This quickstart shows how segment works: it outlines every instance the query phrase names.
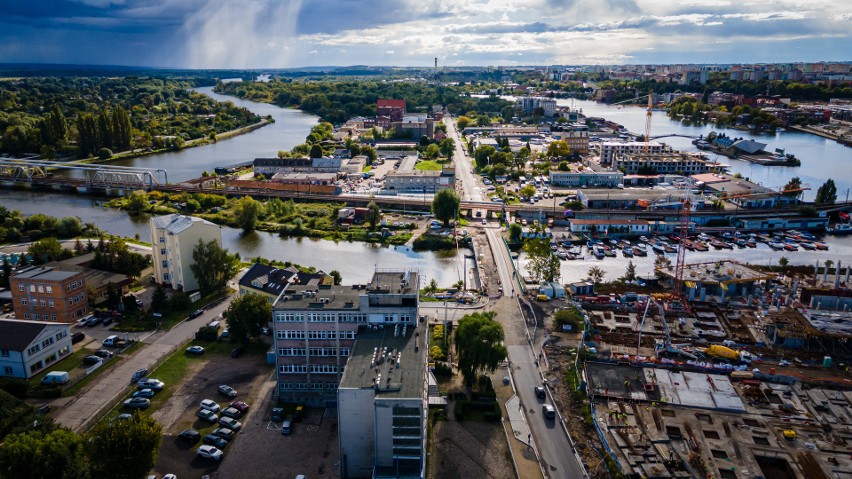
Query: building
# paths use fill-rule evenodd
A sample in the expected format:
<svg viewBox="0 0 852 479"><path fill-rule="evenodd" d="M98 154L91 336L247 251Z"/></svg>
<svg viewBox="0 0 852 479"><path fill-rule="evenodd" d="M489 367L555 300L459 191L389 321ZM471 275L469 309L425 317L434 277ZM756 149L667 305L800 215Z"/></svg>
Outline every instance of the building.
<svg viewBox="0 0 852 479"><path fill-rule="evenodd" d="M600 147L600 163L603 165L609 165L613 163L617 157L626 155L641 154L645 152L645 142L627 142L603 141ZM659 154L672 151L670 147L663 143L649 142L647 146L647 152L650 154Z"/></svg>
<svg viewBox="0 0 852 479"><path fill-rule="evenodd" d="M18 270L11 275L10 282L10 287L12 294L14 311L17 319L66 323L72 323L86 315L89 307L84 272L46 266L32 266Z"/></svg>
<svg viewBox="0 0 852 479"><path fill-rule="evenodd" d="M520 97L515 100L515 109L526 114L534 115L538 113L542 116L549 117L555 116L557 109L556 100L549 98L526 96Z"/></svg>
<svg viewBox="0 0 852 479"><path fill-rule="evenodd" d="M623 185L623 173L619 172L569 172L550 170L550 182L553 187L604 187L611 188Z"/></svg>
<svg viewBox="0 0 852 479"><path fill-rule="evenodd" d="M453 163L445 166L441 171L427 170L415 170L405 171L393 170L387 173L385 177L385 191L392 193L419 193L423 194L434 193L443 189L455 187L455 171Z"/></svg>
<svg viewBox="0 0 852 479"><path fill-rule="evenodd" d="M425 114L405 114L400 121L391 121L391 126L394 130L394 135L405 138L405 137L418 140L424 136L430 139L434 138L434 120Z"/></svg>
<svg viewBox="0 0 852 479"><path fill-rule="evenodd" d="M354 347L346 365L346 369L338 389L338 422L340 453L340 478L425 478L427 397L427 370L428 332L425 324L413 321L406 325L396 325L377 329L366 326L359 327Z"/></svg>
<svg viewBox="0 0 852 479"><path fill-rule="evenodd" d="M693 175L693 179L700 183L701 189L714 196L725 199L729 202L742 208L771 208L779 206L797 205L800 192L785 195L766 187L732 175L718 173Z"/></svg>
<svg viewBox="0 0 852 479"><path fill-rule="evenodd" d="M627 235L644 235L649 233L649 224L647 220L631 219L572 219L570 222L570 229L572 233L586 233L606 235L616 235L620 234Z"/></svg>
<svg viewBox="0 0 852 479"><path fill-rule="evenodd" d="M339 157L332 157L310 158L306 157L278 158L256 158L253 163L253 173L268 176L272 176L279 173L336 173L341 170L343 164L350 160Z"/></svg>
<svg viewBox="0 0 852 479"><path fill-rule="evenodd" d="M568 144L572 155L587 155L589 151L589 141L588 130L584 128L579 129L552 133L553 139L564 141Z"/></svg>
<svg viewBox="0 0 852 479"><path fill-rule="evenodd" d="M214 241L221 247L221 232L219 226L200 218L175 214L151 218L150 222L154 272L154 278L156 282L166 284L177 290L192 291L200 288L190 266L193 264L192 251L200 240L205 242Z"/></svg>
<svg viewBox="0 0 852 479"><path fill-rule="evenodd" d="M286 288L291 285L301 285L309 287L315 287L321 285L333 285L334 278L322 272L314 273L303 273L293 266L281 268L261 263L254 263L239 281L239 290L240 296L252 293L266 297L269 302L273 303Z"/></svg>
<svg viewBox="0 0 852 479"><path fill-rule="evenodd" d="M70 324L53 324L37 321L15 320L0 320L0 377L8 377L24 379L29 379L50 365L71 354L72 350L72 343L70 333Z"/></svg>
<svg viewBox="0 0 852 479"><path fill-rule="evenodd" d="M663 201L671 201L679 204L684 194L676 190L654 189L581 189L577 191L578 200L587 208L594 209L646 209L652 204Z"/></svg>
<svg viewBox="0 0 852 479"><path fill-rule="evenodd" d="M377 99L377 105L376 117L387 117L390 122L401 121L403 116L406 112L406 101L402 99Z"/></svg>
<svg viewBox="0 0 852 479"><path fill-rule="evenodd" d="M759 298L762 292L767 291L766 282L775 279L776 275L772 273L765 273L735 261L718 261L714 262L685 264L683 272L683 292L687 297L689 301L716 301L724 303L727 297L745 297L751 295ZM660 268L655 270L663 277L673 281L675 273L674 268Z"/></svg>
<svg viewBox="0 0 852 479"><path fill-rule="evenodd" d="M637 174L642 173L692 175L707 173L711 171L712 165L703 155L681 152L669 152L665 153L633 154L626 154L615 158L612 164L613 169L622 171L626 174Z"/></svg>
<svg viewBox="0 0 852 479"><path fill-rule="evenodd" d="M328 285L291 285L282 292L273 305L278 396L281 401L333 407L337 404L337 388L343 376L344 370L360 333L375 329L411 326L416 325L419 297L419 275L415 272L377 270L368 284L350 286Z"/></svg>
<svg viewBox="0 0 852 479"><path fill-rule="evenodd" d="M88 253L64 260L55 262L47 263L45 266L58 268L67 271L78 271L83 273L87 290L91 292L94 299L94 306L107 300L110 287L122 296L128 294L130 286L135 281L126 275L92 268L87 265L95 258L95 253Z"/></svg>

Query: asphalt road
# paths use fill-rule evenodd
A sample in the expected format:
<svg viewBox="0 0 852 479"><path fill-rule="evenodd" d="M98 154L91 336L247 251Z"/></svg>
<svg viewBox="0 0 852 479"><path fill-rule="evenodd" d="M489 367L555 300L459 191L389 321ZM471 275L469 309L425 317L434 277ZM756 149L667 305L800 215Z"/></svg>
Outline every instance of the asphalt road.
<svg viewBox="0 0 852 479"><path fill-rule="evenodd" d="M584 477L582 468L572 450L571 443L565 430L559 423L560 416L555 420L545 420L541 412L541 407L544 402L550 402L550 398L542 400L535 396L533 387L542 384L542 378L535 363L537 354L524 337L507 337L506 341L512 376L515 384L517 394L521 401L544 470L549 478L558 478L575 479ZM483 201L482 186L478 178L473 172L469 157L464 155L461 138L451 117L444 120L448 127L448 134L456 141L456 172L462 183L463 200ZM518 284L514 279L514 271L511 257L503 243L500 232L500 227L489 224L485 229L502 287L504 297L513 297Z"/></svg>
<svg viewBox="0 0 852 479"><path fill-rule="evenodd" d="M190 321L181 322L169 331L155 333L142 340L147 344L129 358L102 375L88 390L72 398L59 398L51 404L58 412L54 418L58 423L80 433L91 426L91 419L97 417L114 404L117 399L131 390L129 379L137 369L146 368L150 370L163 358L182 345L188 338L192 337L200 326L209 322L226 309L230 302L229 298L210 308L206 309L204 314Z"/></svg>

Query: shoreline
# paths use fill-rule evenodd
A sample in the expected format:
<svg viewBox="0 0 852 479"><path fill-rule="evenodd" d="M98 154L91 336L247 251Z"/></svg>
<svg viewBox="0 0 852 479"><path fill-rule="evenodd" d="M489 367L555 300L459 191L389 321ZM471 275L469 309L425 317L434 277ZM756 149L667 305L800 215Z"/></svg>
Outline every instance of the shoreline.
<svg viewBox="0 0 852 479"><path fill-rule="evenodd" d="M794 125L789 125L787 129L804 133L811 134L835 141L840 144L848 147L852 147L852 140L842 140L838 137L818 130L811 129L807 127L803 127Z"/></svg>

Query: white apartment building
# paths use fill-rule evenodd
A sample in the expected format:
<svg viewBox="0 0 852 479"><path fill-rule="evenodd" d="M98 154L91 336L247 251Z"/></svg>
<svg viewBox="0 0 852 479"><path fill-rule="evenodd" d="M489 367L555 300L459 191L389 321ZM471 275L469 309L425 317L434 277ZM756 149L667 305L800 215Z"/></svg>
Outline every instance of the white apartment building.
<svg viewBox="0 0 852 479"><path fill-rule="evenodd" d="M613 170L619 170L629 175L638 174L641 170L646 171L651 170L658 174L667 174L690 175L707 173L711 171L711 166L705 157L698 154L678 153L646 154L640 154L617 156L612 166Z"/></svg>
<svg viewBox="0 0 852 479"><path fill-rule="evenodd" d="M10 377L24 379L30 378L52 364L69 355L72 351L72 342L70 334L70 325L66 323L50 323L37 321L15 320L0 320L0 377Z"/></svg>
<svg viewBox="0 0 852 479"><path fill-rule="evenodd" d="M645 142L624 142L606 141L601 143L600 162L603 165L611 165L617 156L630 155L641 154L645 152ZM673 151L668 145L656 142L648 142L648 154L658 154Z"/></svg>
<svg viewBox="0 0 852 479"><path fill-rule="evenodd" d="M556 100L549 98L526 96L528 97L520 97L515 100L515 108L526 113L534 113L536 109L541 108L545 117L551 117L555 116L557 108Z"/></svg>
<svg viewBox="0 0 852 479"><path fill-rule="evenodd" d="M198 283L190 267L193 263L192 252L199 240L206 242L214 241L221 247L221 232L219 226L203 219L184 215L174 214L155 217L150 220L152 249L153 255L154 277L157 282L171 285L175 290L192 291L198 289Z"/></svg>

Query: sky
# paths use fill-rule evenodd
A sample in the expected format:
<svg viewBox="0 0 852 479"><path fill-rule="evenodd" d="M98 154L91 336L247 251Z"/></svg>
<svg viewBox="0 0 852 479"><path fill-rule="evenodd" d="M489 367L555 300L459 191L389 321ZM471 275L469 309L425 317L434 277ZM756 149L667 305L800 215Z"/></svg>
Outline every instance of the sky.
<svg viewBox="0 0 852 479"><path fill-rule="evenodd" d="M440 66L714 63L760 63L852 60L852 1L848 0L0 0L0 63L58 63L189 68L279 68L339 65L430 66L436 56Z"/></svg>

